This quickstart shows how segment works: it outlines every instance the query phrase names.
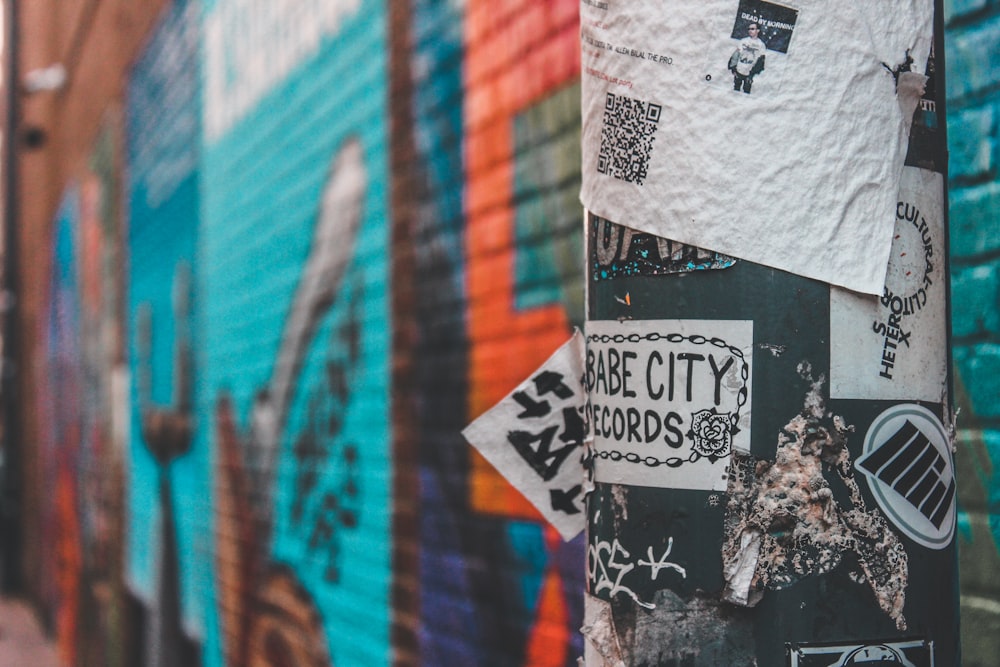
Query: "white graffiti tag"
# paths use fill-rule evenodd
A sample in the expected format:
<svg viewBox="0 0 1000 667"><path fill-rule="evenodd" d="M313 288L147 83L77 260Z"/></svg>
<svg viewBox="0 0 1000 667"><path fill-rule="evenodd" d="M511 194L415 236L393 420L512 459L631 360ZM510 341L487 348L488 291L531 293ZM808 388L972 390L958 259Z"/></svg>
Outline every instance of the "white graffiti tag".
<svg viewBox="0 0 1000 667"><path fill-rule="evenodd" d="M621 584L622 578L635 568L635 564L630 562L621 562L616 559L619 555L625 559L630 559L630 553L615 539L613 544L606 541L599 541L595 544L591 544L588 549L588 567L590 579L594 584L594 595L608 588L612 597L620 593L626 594L642 607L651 609L656 607L652 604L644 602L629 588ZM617 575L613 583L608 570L614 571ZM601 556L607 552L607 561Z"/></svg>
<svg viewBox="0 0 1000 667"><path fill-rule="evenodd" d="M618 594L625 594L642 607L649 609L655 608L654 604L642 601L634 591L622 583L625 577L637 567L648 567L650 571L650 579L655 580L662 569L671 569L686 579L686 570L681 566L667 560L673 548L673 538L671 537L662 556L658 560L654 555L652 545L647 550L648 560L643 559L633 562L630 554L616 538L611 542L600 540L588 546L588 573L594 595L606 590L612 598Z"/></svg>
<svg viewBox="0 0 1000 667"><path fill-rule="evenodd" d="M686 578L686 569L675 563L666 560L672 550L674 538L670 537L665 551L662 557L658 560L654 561L653 546L648 547L648 561L644 560L639 560L637 565L649 567L651 580L656 580L661 569L671 569L677 572L684 578Z"/></svg>

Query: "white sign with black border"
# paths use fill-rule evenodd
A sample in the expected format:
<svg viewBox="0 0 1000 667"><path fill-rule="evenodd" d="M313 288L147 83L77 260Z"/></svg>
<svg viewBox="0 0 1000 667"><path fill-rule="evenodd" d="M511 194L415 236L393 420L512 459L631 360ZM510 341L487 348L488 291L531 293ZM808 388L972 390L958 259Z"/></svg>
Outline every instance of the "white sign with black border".
<svg viewBox="0 0 1000 667"><path fill-rule="evenodd" d="M749 451L751 404L753 321L741 320L588 321L585 381L590 395L589 415L593 439L595 481L664 488L723 491L727 488L727 470L733 449Z"/></svg>

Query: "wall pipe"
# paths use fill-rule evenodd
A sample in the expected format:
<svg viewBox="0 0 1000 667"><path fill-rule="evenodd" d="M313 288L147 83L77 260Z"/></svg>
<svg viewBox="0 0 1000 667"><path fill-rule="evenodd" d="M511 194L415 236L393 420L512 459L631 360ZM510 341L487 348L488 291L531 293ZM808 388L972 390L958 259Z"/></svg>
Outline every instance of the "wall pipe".
<svg viewBox="0 0 1000 667"><path fill-rule="evenodd" d="M2 445L0 449L4 464L0 467L0 589L7 593L18 592L22 586L21 569L23 469L22 414L19 386L20 372L19 322L21 314L17 222L19 211L17 190L19 186L17 148L20 127L19 90L18 26L19 14L17 0L4 0L4 134L2 138L3 189L2 344L2 364L0 368L0 416L2 423Z"/></svg>

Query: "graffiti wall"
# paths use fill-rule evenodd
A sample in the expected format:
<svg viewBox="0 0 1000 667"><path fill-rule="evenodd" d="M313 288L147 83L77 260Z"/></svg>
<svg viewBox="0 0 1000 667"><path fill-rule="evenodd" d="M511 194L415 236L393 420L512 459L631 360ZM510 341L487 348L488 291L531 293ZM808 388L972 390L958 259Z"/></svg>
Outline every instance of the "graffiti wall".
<svg viewBox="0 0 1000 667"><path fill-rule="evenodd" d="M209 664L376 665L389 663L391 478L389 396L388 196L385 6L348 0L300 4L297 11L245 0L218 0L205 14L205 131L203 253L201 288L204 311L204 368L199 418L213 447L215 623L207 655Z"/></svg>
<svg viewBox="0 0 1000 667"><path fill-rule="evenodd" d="M82 569L82 551L78 497L78 478L83 420L81 404L82 366L80 343L80 304L78 286L78 249L80 194L78 186L72 186L66 192L56 218L52 247L53 259L51 276L49 310L44 333L47 372L41 385L42 403L50 407L44 421L48 426L40 443L42 465L45 477L52 480L57 491L48 498L43 507L44 531L41 535L44 551L55 556L46 562L45 572L44 605L57 632L59 655L64 662L75 664Z"/></svg>
<svg viewBox="0 0 1000 667"><path fill-rule="evenodd" d="M195 378L199 372L196 280L199 273L197 249L201 201L200 166L199 6L194 2L177 2L160 18L131 72L126 101L128 238L128 305L125 317L129 369L127 475L126 580L142 611L140 629L143 658L151 665L199 664L204 634L204 595L211 551L207 437L196 425L195 405L199 396Z"/></svg>
<svg viewBox="0 0 1000 667"><path fill-rule="evenodd" d="M569 335L571 323L582 315L578 193L579 183L579 122L576 6L572 3L469 3L463 10L446 4L414 2L409 60L392 65L412 71L415 163L404 166L419 175L412 191L415 239L416 269L412 315L418 326L413 372L418 405L417 430L420 478L419 647L420 664L571 664L579 653L580 601L582 546L576 542L565 545L523 498L462 440L460 428L512 388Z"/></svg>
<svg viewBox="0 0 1000 667"><path fill-rule="evenodd" d="M574 0L327 0L172 0L127 60L120 115L112 108L91 135L89 157L64 191L48 243L53 265L39 322L38 460L54 492L43 499L44 608L67 665L286 667L407 665L572 667L583 653L584 537L566 543L529 502L462 438L460 431L532 373L583 322L584 270L580 175L579 3ZM975 420L961 432L962 518L969 615L998 619L988 571L999 560L993 514L996 409L984 396L995 388L996 304L985 297L956 307L957 358ZM995 290L995 244L974 222L958 222L956 289ZM973 148L957 152L975 166L957 182L961 201L971 201L991 170ZM960 120L976 123L980 92L958 92ZM964 204L952 217L971 220L978 209Z"/></svg>
<svg viewBox="0 0 1000 667"><path fill-rule="evenodd" d="M578 30L576 2L469 3L462 19L464 58L462 77L462 137L464 218L463 278L468 356L463 370L467 422L508 393L569 336L571 323L582 318L582 244L578 203L579 177ZM423 446L424 521L432 527L426 536L422 577L423 618L435 619L425 635L426 664L501 664L570 665L581 652L578 629L582 615L582 541L565 544L523 497L453 432L462 426L457 418L450 424L454 461L442 459L442 442L429 441ZM470 602L445 598L435 561L443 558L462 564L473 613L462 616L453 612ZM417 318L422 324L440 321L441 315L430 310ZM417 393L437 393L430 384Z"/></svg>
<svg viewBox="0 0 1000 667"><path fill-rule="evenodd" d="M960 561L963 664L969 667L984 667L995 662L1000 643L993 629L1000 627L1000 587L994 575L1000 565L1000 400L997 369L1000 364L1000 236L997 232L1000 215L1000 156L996 118L1000 110L1000 70L981 67L981 52L993 52L1000 36L1000 15L993 6L987 10L956 4L949 7L946 47L949 151L952 314L952 350L955 367L960 411L956 459L959 499L958 541Z"/></svg>
<svg viewBox="0 0 1000 667"><path fill-rule="evenodd" d="M121 234L116 207L118 184L115 155L119 125L113 116L102 127L81 179L67 188L53 226L51 278L48 287L48 308L40 337L45 357L45 372L39 384L43 440L39 443L43 472L55 491L43 496L44 528L41 537L43 551L54 556L43 563L46 618L55 630L61 659L69 665L121 665L127 623L123 617L122 520L123 464L122 411L115 401L122 385L120 363Z"/></svg>
<svg viewBox="0 0 1000 667"><path fill-rule="evenodd" d="M95 141L80 188L78 297L82 377L80 407L81 422L78 503L80 509L81 579L79 622L79 665L125 666L130 627L126 619L122 541L124 533L124 458L127 416L123 399L126 382L123 354L123 234L120 209L120 161L121 125L118 112L111 110Z"/></svg>

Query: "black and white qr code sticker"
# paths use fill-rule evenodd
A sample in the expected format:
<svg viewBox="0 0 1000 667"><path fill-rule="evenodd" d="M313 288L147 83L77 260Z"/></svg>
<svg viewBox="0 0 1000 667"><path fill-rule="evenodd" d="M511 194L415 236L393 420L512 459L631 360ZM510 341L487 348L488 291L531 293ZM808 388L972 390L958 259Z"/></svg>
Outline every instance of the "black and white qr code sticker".
<svg viewBox="0 0 1000 667"><path fill-rule="evenodd" d="M597 171L626 182L641 185L647 176L656 132L662 113L661 105L607 92L606 97L598 158Z"/></svg>

